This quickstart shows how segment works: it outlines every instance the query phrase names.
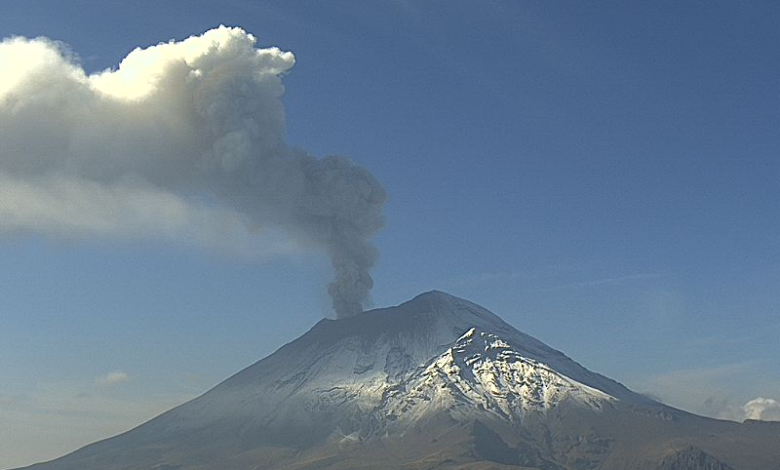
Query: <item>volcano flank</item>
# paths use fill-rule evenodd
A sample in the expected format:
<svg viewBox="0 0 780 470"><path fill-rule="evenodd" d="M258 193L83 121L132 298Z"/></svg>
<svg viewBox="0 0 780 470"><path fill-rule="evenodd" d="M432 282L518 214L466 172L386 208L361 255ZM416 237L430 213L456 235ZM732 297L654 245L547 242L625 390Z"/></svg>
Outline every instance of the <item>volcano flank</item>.
<svg viewBox="0 0 780 470"><path fill-rule="evenodd" d="M59 459L26 468L38 470L101 470L422 469L679 470L767 470L780 468L780 423L747 421L743 424L701 417L666 406L634 392L615 381L588 370L564 354L515 329L493 313L470 302L434 290L396 307L378 309L348 318L320 321L310 331L200 396L121 435L85 447Z"/></svg>

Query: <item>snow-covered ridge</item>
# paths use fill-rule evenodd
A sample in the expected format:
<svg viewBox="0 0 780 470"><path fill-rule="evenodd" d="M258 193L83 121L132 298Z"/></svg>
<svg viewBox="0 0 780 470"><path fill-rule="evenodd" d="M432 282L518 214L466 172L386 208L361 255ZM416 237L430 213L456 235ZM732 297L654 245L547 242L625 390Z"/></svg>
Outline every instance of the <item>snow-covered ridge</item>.
<svg viewBox="0 0 780 470"><path fill-rule="evenodd" d="M435 412L447 411L455 418L473 419L481 414L490 414L513 422L520 421L529 413L544 413L564 402L599 410L608 402L617 400L612 396L562 375L544 364L524 356L508 342L495 334L484 331L478 327L472 327L443 353L436 357L402 383L388 391L384 412L394 419L398 417L401 421L416 420Z"/></svg>

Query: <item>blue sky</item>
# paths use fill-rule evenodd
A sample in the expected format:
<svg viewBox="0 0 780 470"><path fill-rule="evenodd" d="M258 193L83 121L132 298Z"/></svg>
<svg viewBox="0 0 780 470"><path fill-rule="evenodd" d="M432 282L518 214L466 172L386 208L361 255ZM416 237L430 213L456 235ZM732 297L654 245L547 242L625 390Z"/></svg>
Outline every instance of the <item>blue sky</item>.
<svg viewBox="0 0 780 470"><path fill-rule="evenodd" d="M475 301L590 368L681 408L714 416L739 418L744 403L758 396L780 400L780 316L780 220L777 216L780 168L780 8L773 2L602 2L592 5L551 2L248 2L128 2L0 1L0 36L44 36L69 44L88 73L115 67L132 49L196 35L221 24L238 26L255 35L259 44L294 52L297 65L284 76L287 142L319 156L346 155L372 172L387 189L386 226L376 238L381 260L374 270L374 305L398 304L425 290L438 289ZM87 442L125 429L209 387L300 335L322 316L333 316L325 287L331 275L327 257L314 251L262 260L199 249L170 240L61 239L33 234L0 238L5 269L0 274L0 469L52 457ZM114 383L98 380L114 370L127 375ZM82 431L56 431L69 425Z"/></svg>

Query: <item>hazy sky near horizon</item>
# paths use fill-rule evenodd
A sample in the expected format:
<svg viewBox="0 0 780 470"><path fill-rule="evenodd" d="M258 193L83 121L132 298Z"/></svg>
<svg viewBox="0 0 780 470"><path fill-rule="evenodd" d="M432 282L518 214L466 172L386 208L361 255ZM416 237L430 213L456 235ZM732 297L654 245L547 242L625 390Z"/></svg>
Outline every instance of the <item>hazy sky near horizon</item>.
<svg viewBox="0 0 780 470"><path fill-rule="evenodd" d="M224 23L255 35L258 48L276 46L295 55L295 65L283 75L285 141L318 157L343 154L370 171L387 190L386 225L375 239L381 257L373 272L375 306L398 304L426 290L439 289L475 302L590 368L677 407L711 416L780 418L780 261L780 6L774 2L601 2L591 5L557 2L387 1L283 2L245 1L136 2L0 0L0 38L43 36L67 44L87 74L115 68L133 49L201 34ZM323 316L334 317L326 287L333 277L327 256L316 250L288 249L283 235L264 256L248 256L173 237L64 236L0 232L0 287L0 470L55 457L87 443L121 432L205 390L303 333Z"/></svg>

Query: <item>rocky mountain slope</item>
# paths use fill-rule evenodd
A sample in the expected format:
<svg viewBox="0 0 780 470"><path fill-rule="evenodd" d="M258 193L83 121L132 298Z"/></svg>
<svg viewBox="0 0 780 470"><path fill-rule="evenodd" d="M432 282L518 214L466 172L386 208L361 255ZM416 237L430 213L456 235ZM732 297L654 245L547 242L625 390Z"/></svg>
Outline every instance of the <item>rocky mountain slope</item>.
<svg viewBox="0 0 780 470"><path fill-rule="evenodd" d="M64 457L27 468L38 470L119 470L402 469L476 469L499 468L556 470L609 469L686 470L780 470L780 423L735 423L702 418L668 407L633 392L617 382L587 370L563 354L520 332L481 306L438 292L427 293L397 307L378 309L343 320L323 320L304 335L202 395L122 435L93 444Z"/></svg>

